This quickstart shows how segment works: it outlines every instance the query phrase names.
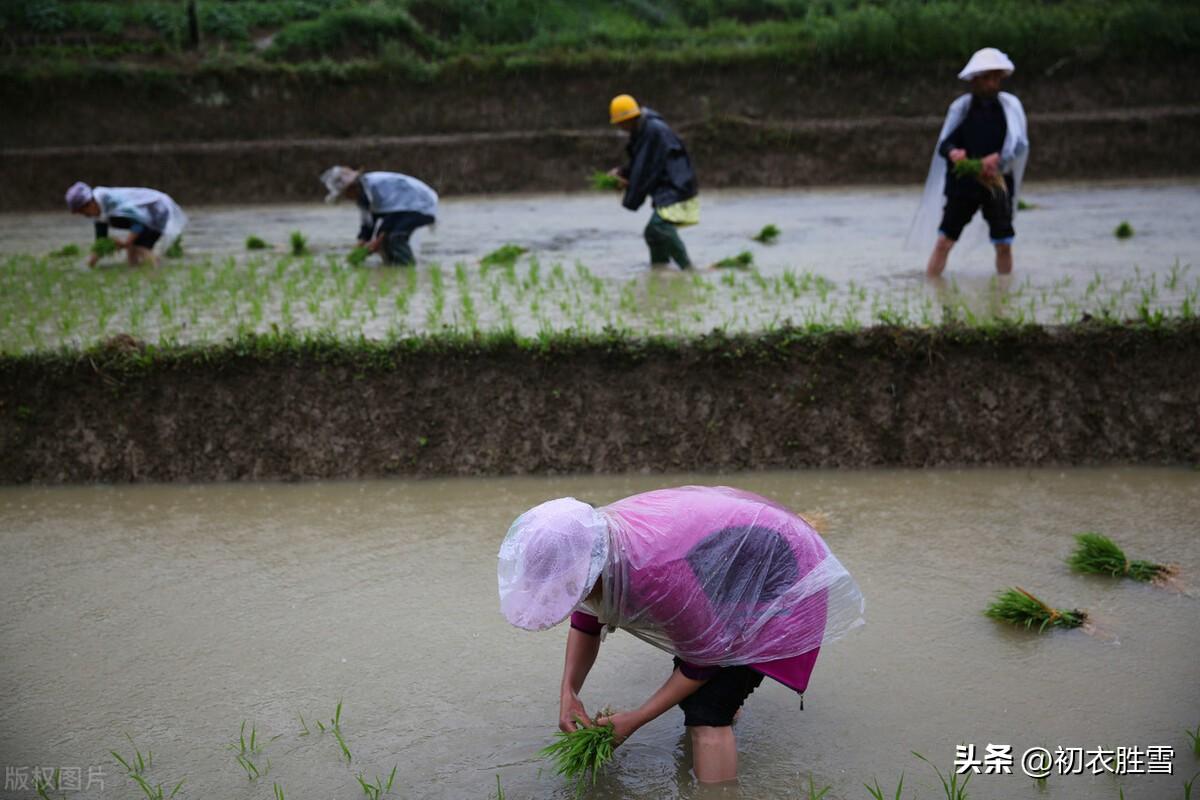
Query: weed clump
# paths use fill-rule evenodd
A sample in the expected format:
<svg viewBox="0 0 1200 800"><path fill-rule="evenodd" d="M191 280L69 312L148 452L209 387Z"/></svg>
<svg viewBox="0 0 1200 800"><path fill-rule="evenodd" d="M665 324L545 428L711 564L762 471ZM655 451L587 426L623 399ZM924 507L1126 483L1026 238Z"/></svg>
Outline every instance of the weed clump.
<svg viewBox="0 0 1200 800"><path fill-rule="evenodd" d="M247 236L245 243L246 250L259 250L268 249L269 247L268 243L261 238L255 235Z"/></svg>
<svg viewBox="0 0 1200 800"><path fill-rule="evenodd" d="M1140 581L1161 585L1177 571L1174 567L1143 560L1130 560L1121 548L1110 539L1098 533L1086 532L1076 536L1077 548L1067 560L1069 567L1078 572L1107 575L1114 577L1127 577Z"/></svg>
<svg viewBox="0 0 1200 800"><path fill-rule="evenodd" d="M767 224L753 237L753 240L764 244L773 244L780 234L780 229L773 224Z"/></svg>
<svg viewBox="0 0 1200 800"><path fill-rule="evenodd" d="M570 732L558 732L553 743L539 751L539 756L552 760L558 774L572 782L577 796L581 795L588 787L594 785L599 772L612 758L615 742L613 724L582 727Z"/></svg>
<svg viewBox="0 0 1200 800"><path fill-rule="evenodd" d="M621 189L620 181L615 177L606 172L596 171L590 176L590 184L593 189L600 191L609 191Z"/></svg>
<svg viewBox="0 0 1200 800"><path fill-rule="evenodd" d="M1076 609L1068 611L1053 608L1028 592L1018 587L1014 587L999 593L996 599L985 611L987 617L1030 629L1036 624L1039 633L1044 631L1047 627L1076 628L1084 625L1087 620L1086 612Z"/></svg>
<svg viewBox="0 0 1200 800"><path fill-rule="evenodd" d="M1114 230L1114 236L1119 239L1126 239L1132 237L1134 234L1134 230L1128 221L1122 221Z"/></svg>

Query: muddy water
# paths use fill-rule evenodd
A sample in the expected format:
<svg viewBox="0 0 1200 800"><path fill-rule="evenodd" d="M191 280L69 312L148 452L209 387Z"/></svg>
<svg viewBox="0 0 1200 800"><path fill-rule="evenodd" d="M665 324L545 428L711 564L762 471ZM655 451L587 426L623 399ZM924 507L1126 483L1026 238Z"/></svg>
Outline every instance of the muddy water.
<svg viewBox="0 0 1200 800"><path fill-rule="evenodd" d="M702 224L682 233L695 262L705 265L749 249L762 271L810 270L838 282L853 280L866 285L918 277L928 253L902 249L920 193L917 188L853 188L777 191L711 191L702 193ZM1016 271L1046 281L1070 276L1084 283L1096 274L1125 275L1136 265L1147 271L1165 271L1178 260L1192 264L1200 253L1200 234L1193 223L1200 215L1200 184L1188 182L1029 184L1024 198L1038 207L1017 215ZM645 269L648 259L641 233L650 209L633 214L621 209L616 194L587 194L448 198L442 202L439 225L418 233L417 254L423 262L473 262L505 243L521 244L546 262L583 263L603 277L622 277ZM184 239L190 255L244 254L246 236L256 235L284 250L292 230L303 231L316 253L347 251L358 229L358 212L350 205L332 207L316 202L305 205L188 208L191 223ZM46 253L71 241L87 247L91 231L86 221L63 214L0 214L0 253ZM949 275L969 283L986 281L993 273L991 247L953 253ZM775 245L760 245L750 238L769 222L783 231ZM1111 232L1124 219L1137 231L1134 238L1118 242Z"/></svg>
<svg viewBox="0 0 1200 800"><path fill-rule="evenodd" d="M194 486L0 489L0 763L18 770L41 766L104 770L104 784L68 797L126 798L139 792L115 767L108 750L154 752L148 778L169 788L185 776L184 798L264 798L276 781L290 798L362 797L354 775L385 775L397 764L396 798L485 798L500 779L509 798L570 796L533 756L554 731L564 629L532 635L506 626L497 609L494 553L508 523L518 512L548 497L573 494L598 503L656 486L725 481L828 516L827 540L862 585L869 624L822 652L802 711L795 695L768 681L750 699L738 728L743 778L739 787L711 791L694 785L679 711L668 712L624 745L595 797L802 797L809 773L835 797L864 798L863 781L904 782L922 797L941 796L932 771L909 754L921 751L946 770L959 743L1085 748L1170 745L1175 775L1051 776L1043 794L1023 774L981 775L971 781L972 797L1115 798L1120 784L1129 800L1180 796L1182 781L1200 768L1182 731L1200 724L1200 601L1143 585L1070 575L1061 563L1075 531L1108 530L1133 554L1179 561L1194 577L1200 569L1200 472L1168 469L876 471ZM668 656L618 631L606 641L583 698L590 705L633 706L651 693L670 671ZM1017 583L1058 604L1091 610L1115 641L1071 631L1039 637L997 625L979 613L994 591ZM228 748L245 719L271 739L256 761L268 776L249 783ZM353 759L348 766L315 721L327 722L343 698L341 728ZM10 788L2 798L33 797Z"/></svg>

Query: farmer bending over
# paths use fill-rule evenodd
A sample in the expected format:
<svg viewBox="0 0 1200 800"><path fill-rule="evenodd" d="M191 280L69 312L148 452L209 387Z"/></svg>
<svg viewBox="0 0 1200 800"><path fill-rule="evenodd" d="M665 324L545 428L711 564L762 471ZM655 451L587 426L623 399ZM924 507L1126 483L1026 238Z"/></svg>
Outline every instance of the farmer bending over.
<svg viewBox="0 0 1200 800"><path fill-rule="evenodd" d="M996 273L1007 276L1013 269L1012 244L1015 235L1013 221L1016 198L1020 190L1029 150L1025 112L1017 96L1000 91L1001 81L1013 72L1015 66L1006 54L994 48L985 48L974 53L958 77L970 83L971 92L958 97L950 106L938 140L926 184L925 195L910 237L930 234L940 194L945 197L936 239L925 273L932 279L938 279L945 269L949 253L977 210L982 210L995 250ZM980 161L979 174L962 173L954 167L968 159Z"/></svg>
<svg viewBox="0 0 1200 800"><path fill-rule="evenodd" d="M399 173L378 171L366 172L335 165L319 176L328 191L325 202L332 203L341 198L353 200L360 209L362 223L357 236L358 244L372 253L379 253L385 264L412 265L415 261L409 239L418 228L436 223L438 195L432 188L416 178Z"/></svg>
<svg viewBox="0 0 1200 800"><path fill-rule="evenodd" d="M609 174L615 176L625 190L622 205L632 211L638 210L648 195L651 199L654 210L644 232L652 267L665 267L672 260L685 270L692 266L686 249L677 232L678 227L697 224L699 220L699 206L697 181L688 154L682 142L658 113L647 107L640 107L631 95L619 95L610 102L610 121L630 133L627 149L629 160L626 166L610 170Z"/></svg>
<svg viewBox="0 0 1200 800"><path fill-rule="evenodd" d="M675 705L680 705L693 745L695 775L702 782L724 782L737 777L737 750L731 723L744 701L767 675L801 694L806 690L819 648L862 622L862 597L855 582L807 521L768 499L730 488L692 486L641 493L598 509L569 497L545 502L518 517L500 547L498 571L501 611L513 626L542 631L571 617L560 694L559 728L571 732L577 725L612 724L617 744ZM638 708L591 721L579 694L597 656L605 631L619 628L675 656L666 682Z"/></svg>
<svg viewBox="0 0 1200 800"><path fill-rule="evenodd" d="M96 241L109 237L109 227L130 231L130 235L124 239L112 237L118 248L126 250L128 263L132 266L156 262L154 251L156 244L164 251L179 237L188 222L187 217L171 197L160 191L144 188L90 186L82 182L76 182L67 190L65 198L68 209L72 212L94 219ZM89 267L94 267L100 257L100 252L94 249L88 260Z"/></svg>

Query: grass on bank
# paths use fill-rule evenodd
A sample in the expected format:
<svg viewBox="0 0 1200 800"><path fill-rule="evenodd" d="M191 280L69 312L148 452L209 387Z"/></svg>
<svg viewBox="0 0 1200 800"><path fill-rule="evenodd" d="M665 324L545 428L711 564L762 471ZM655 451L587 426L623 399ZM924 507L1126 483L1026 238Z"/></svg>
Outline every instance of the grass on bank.
<svg viewBox="0 0 1200 800"><path fill-rule="evenodd" d="M612 0L494 0L485 4L468 0L249 0L197 3L200 42L191 42L185 4L156 0L119 3L55 0L17 0L0 6L0 39L9 69L18 74L87 73L89 64L156 63L176 70L225 64L242 69L282 64L323 65L317 71L336 76L335 64L374 63L419 78L435 78L441 70L474 65L488 71L559 65L650 63L704 64L763 61L839 67L896 69L946 62L958 63L979 45L975 31L988 30L988 43L1007 51L1024 69L1041 70L1060 63L1133 62L1193 57L1200 38L1200 8L1178 0L1113 0L1103 3L1068 0L1051 4L1003 0L828 0L665 0L653 3Z"/></svg>

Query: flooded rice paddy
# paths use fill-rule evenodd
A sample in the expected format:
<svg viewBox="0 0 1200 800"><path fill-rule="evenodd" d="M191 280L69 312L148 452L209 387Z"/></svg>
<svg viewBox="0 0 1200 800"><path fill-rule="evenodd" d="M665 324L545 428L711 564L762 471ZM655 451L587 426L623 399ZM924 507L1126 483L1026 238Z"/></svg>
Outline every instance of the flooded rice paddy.
<svg viewBox="0 0 1200 800"><path fill-rule="evenodd" d="M682 232L694 260L702 266L749 252L751 269L690 273L648 270L641 234L649 210L630 215L613 196L599 194L446 199L436 228L418 233L416 269L352 267L346 261L357 227L357 212L349 206L308 205L192 208L181 260L164 259L158 269L127 270L113 258L95 272L85 269L82 256L50 258L47 254L73 242L86 253L91 227L84 220L64 214L0 215L0 311L0 351L29 351L66 344L86 345L123 332L148 341L207 342L250 331L321 331L376 339L434 332L512 331L527 336L614 329L664 335L685 335L712 330L747 331L786 325L850 327L888 322L932 326L951 316L965 321L1070 322L1084 317L1153 318L1194 315L1199 303L1200 185L1172 183L1030 185L1025 199L1037 207L1017 214L1016 273L1011 281L996 282L990 246L962 247L951 255L948 286L934 287L922 280L926 252L902 247L917 199L916 189L841 189L704 193L702 225ZM767 223L781 228L776 244L761 244L751 239ZM291 256L289 238L294 230L306 237L308 255ZM525 251L509 259L485 259L507 244ZM1112 233L1122 220L1131 223L1136 235L1119 241ZM258 236L271 246L265 251L246 251L247 237Z"/></svg>
<svg viewBox="0 0 1200 800"><path fill-rule="evenodd" d="M395 776L394 798L486 798L495 793L497 775L507 798L567 798L571 793L534 756L554 733L565 628L534 634L510 628L498 612L494 554L511 519L550 496L575 495L598 503L655 487L693 482L735 484L827 518L825 538L857 579L866 597L867 625L822 652L805 702L770 680L751 696L737 728L743 779L736 787L701 788L691 778L681 713L672 709L624 745L592 796L604 798L802 798L810 777L833 798L867 798L864 781L893 788L903 772L907 797L942 797L934 771L910 755L915 749L947 771L959 744L1009 744L1018 756L1030 747L1099 748L1170 746L1174 775L1051 775L1042 789L1022 773L974 776L971 797L1017 798L1157 800L1182 796L1182 782L1200 769L1184 731L1200 725L1200 600L1138 583L1070 574L1063 563L1076 532L1107 532L1133 556L1179 562L1194 582L1200 566L1200 474L1191 469L1116 469L868 471L217 485L0 489L0 763L19 769L41 766L103 771L103 784L67 796L90 799L142 796L109 753L154 752L146 779L189 798L268 799L277 783L289 799L364 797L355 777ZM606 640L583 696L588 706L632 707L657 688L670 670L669 656L619 631ZM1056 605L1088 609L1110 635L1063 631L1041 636L996 624L981 613L995 591L1020 584ZM236 760L241 722L257 731L261 777L251 781ZM347 760L328 727L339 699ZM0 798L33 798L33 791L5 791Z"/></svg>

